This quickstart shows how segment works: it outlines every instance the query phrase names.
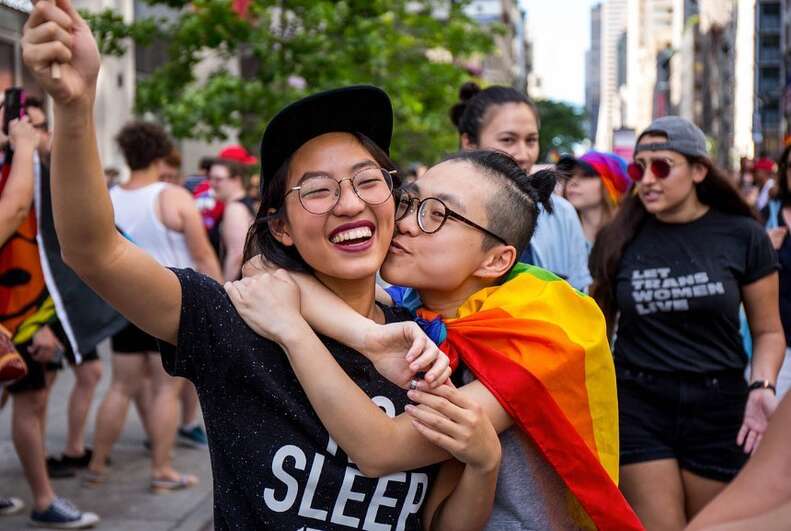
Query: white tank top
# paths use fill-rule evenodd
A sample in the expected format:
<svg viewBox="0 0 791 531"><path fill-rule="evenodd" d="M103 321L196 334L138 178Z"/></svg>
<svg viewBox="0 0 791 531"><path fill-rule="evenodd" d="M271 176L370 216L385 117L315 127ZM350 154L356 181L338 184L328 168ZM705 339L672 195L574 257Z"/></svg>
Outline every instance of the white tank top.
<svg viewBox="0 0 791 531"><path fill-rule="evenodd" d="M159 194L170 184L157 182L138 189L130 190L123 189L120 185L113 187L110 191L110 195L114 209L116 225L139 247L147 252L161 264L168 267L185 268L195 268L194 262L189 252L186 239L182 233L168 229L158 217L157 212L162 210L158 208Z"/></svg>

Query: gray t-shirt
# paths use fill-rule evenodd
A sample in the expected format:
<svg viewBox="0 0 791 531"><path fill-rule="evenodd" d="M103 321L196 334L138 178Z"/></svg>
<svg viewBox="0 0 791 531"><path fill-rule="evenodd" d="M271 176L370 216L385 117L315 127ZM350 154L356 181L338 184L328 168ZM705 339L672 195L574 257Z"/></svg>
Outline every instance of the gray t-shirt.
<svg viewBox="0 0 791 531"><path fill-rule="evenodd" d="M569 512L570 502L570 495L562 480L540 453L535 444L516 427L512 427L501 434L502 460L497 482L495 500L491 516L485 528L486 531L524 531L575 530L579 528ZM463 379L466 384L473 380L474 376L465 369Z"/></svg>

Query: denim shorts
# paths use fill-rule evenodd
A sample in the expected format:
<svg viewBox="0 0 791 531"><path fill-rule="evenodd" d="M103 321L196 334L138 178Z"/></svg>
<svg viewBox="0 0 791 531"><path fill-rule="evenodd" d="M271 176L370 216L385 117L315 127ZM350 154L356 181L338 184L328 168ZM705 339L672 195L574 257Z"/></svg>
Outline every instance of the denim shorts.
<svg viewBox="0 0 791 531"><path fill-rule="evenodd" d="M620 464L626 465L662 459L676 459L682 469L708 479L727 482L737 474L748 458L735 441L742 423L747 396L747 383L742 370L730 370L713 373L669 373L647 370L617 363L616 368L619 407L620 445Z"/></svg>

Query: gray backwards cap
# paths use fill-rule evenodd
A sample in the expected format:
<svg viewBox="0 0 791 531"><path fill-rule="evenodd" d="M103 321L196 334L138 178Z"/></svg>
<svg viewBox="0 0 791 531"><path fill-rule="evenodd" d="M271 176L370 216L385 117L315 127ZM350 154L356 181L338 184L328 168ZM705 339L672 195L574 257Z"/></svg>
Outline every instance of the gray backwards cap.
<svg viewBox="0 0 791 531"><path fill-rule="evenodd" d="M708 158L705 136L701 129L688 120L678 116L665 116L656 119L641 133L637 140L637 144L635 148L635 154L644 151L670 150L689 156ZM658 134L668 137L666 142L639 145L640 139L647 134Z"/></svg>

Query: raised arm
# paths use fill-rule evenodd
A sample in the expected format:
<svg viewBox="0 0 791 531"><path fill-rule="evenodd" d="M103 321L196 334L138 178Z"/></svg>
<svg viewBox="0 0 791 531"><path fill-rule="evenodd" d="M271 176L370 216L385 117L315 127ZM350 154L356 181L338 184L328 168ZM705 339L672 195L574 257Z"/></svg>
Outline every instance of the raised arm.
<svg viewBox="0 0 791 531"><path fill-rule="evenodd" d="M52 199L55 225L65 262L92 288L126 317L151 335L175 344L180 316L181 288L175 275L117 233L110 199L106 188L97 146L93 114L100 57L89 27L76 11L69 0L57 0L57 5L53 2L37 2L25 26L22 44L25 63L33 73L39 85L53 98L55 121L52 156ZM52 67L57 62L60 76L52 76Z"/></svg>
<svg viewBox="0 0 791 531"><path fill-rule="evenodd" d="M403 414L391 419L373 403L340 367L300 314L300 292L287 272L279 271L273 275L264 274L254 283L230 283L226 285L230 297L240 314L258 333L278 342L284 349L295 373L319 417L332 436L366 475L379 476L440 462L450 458L450 453L430 442L415 426L411 415ZM470 424L490 422L499 433L511 425L511 419L491 393L480 382L473 382L459 390L463 395L480 406L479 414ZM409 392L414 401L425 404L446 416L450 414L452 404L446 398L418 390ZM261 308L278 308L278 312L268 312L267 320L247 321L246 315L261 315ZM421 383L422 389L429 387Z"/></svg>
<svg viewBox="0 0 791 531"><path fill-rule="evenodd" d="M10 143L15 152L13 161L7 182L0 196L0 247L6 242L27 217L33 202L34 174L34 153L38 140L37 132L30 123L26 116L21 120L14 120L9 125Z"/></svg>

